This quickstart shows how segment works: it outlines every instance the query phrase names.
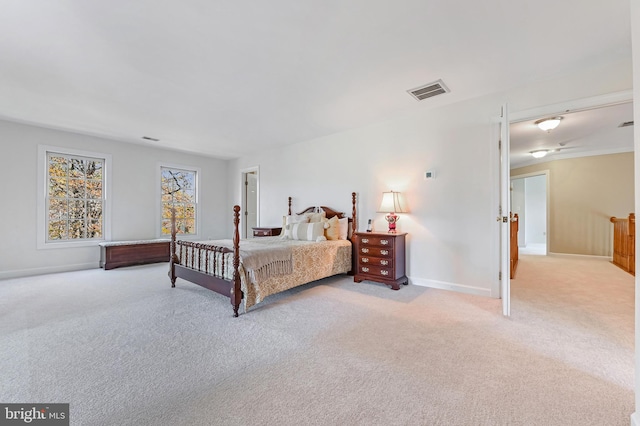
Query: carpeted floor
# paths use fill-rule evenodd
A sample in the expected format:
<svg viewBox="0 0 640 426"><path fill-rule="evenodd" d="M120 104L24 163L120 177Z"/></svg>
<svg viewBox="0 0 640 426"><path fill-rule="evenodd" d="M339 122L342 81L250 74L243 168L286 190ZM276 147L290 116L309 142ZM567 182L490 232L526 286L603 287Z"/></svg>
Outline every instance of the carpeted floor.
<svg viewBox="0 0 640 426"><path fill-rule="evenodd" d="M605 261L523 255L516 279L512 283L512 318L501 317L501 301L409 285L396 292L376 283L355 284L349 277L333 277L273 297L236 319L226 298L181 280L171 289L164 264L107 270L94 270L0 281L0 402L70 402L72 425L625 425L634 409L633 359L634 278Z"/></svg>

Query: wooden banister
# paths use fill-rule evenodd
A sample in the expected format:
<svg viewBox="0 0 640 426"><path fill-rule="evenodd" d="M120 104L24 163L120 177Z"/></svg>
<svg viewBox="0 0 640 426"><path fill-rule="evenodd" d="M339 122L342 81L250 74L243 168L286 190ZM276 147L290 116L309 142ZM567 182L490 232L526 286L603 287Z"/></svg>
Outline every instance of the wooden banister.
<svg viewBox="0 0 640 426"><path fill-rule="evenodd" d="M510 278L513 279L517 268L519 257L518 239L519 219L518 214L511 213L510 216L511 221L510 224Z"/></svg>
<svg viewBox="0 0 640 426"><path fill-rule="evenodd" d="M635 214L631 213L627 218L621 218L611 217L610 222L614 224L613 237L613 256L612 263L635 276Z"/></svg>

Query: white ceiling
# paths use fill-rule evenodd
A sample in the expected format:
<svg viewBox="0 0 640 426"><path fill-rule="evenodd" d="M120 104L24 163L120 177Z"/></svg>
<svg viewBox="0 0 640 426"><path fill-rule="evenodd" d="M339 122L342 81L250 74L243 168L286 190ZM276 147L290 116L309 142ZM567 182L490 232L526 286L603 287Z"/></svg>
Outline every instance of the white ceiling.
<svg viewBox="0 0 640 426"><path fill-rule="evenodd" d="M633 132L634 126L619 127L626 122L633 122L633 102L625 103L564 114L551 114L540 118L559 116L563 118L557 128L547 132L540 129L535 123L536 119L515 123L510 126L510 164L512 168L551 160L589 155L596 155L612 153L633 151L634 147ZM551 150L548 155L540 159L534 159L529 153L537 150Z"/></svg>
<svg viewBox="0 0 640 426"><path fill-rule="evenodd" d="M567 72L592 63L630 56L629 0L539 0L533 3L508 0L459 1L443 0L328 0L318 1L283 0L257 1L184 0L177 2L150 0L28 0L3 0L0 16L0 117L141 143L143 135L160 139L156 145L227 158L310 139L379 121L416 109L437 107ZM405 91L442 78L452 92L418 103Z"/></svg>

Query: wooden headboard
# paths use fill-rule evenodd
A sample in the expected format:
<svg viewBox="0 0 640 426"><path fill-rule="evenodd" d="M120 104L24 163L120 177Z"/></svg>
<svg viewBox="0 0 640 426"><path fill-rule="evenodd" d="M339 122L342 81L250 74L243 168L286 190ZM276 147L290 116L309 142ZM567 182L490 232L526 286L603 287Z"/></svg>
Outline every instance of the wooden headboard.
<svg viewBox="0 0 640 426"><path fill-rule="evenodd" d="M351 230L353 234L357 231L356 198L356 193L352 191L352 217L348 219L351 224ZM329 219L335 216L337 216L339 220L345 217L344 212L339 212L331 208L324 206L319 206L322 210L326 212L326 218ZM312 206L314 207L309 207L302 211L296 214L300 214L316 212L317 206ZM292 214L291 206L292 202L292 197L288 197L288 215Z"/></svg>
<svg viewBox="0 0 640 426"><path fill-rule="evenodd" d="M344 213L342 212L338 212L328 207L324 206L320 206L321 209L326 213L326 217L327 219L331 219L332 217L337 216L339 220L340 219L344 218ZM317 207L308 207L308 208L296 214L298 214L311 213L316 212Z"/></svg>

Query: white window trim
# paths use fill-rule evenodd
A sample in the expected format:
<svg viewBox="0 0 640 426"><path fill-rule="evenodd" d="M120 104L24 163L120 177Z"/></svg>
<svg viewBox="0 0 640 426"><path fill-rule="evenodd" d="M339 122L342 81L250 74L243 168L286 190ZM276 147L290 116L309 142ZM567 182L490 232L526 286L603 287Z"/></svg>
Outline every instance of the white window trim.
<svg viewBox="0 0 640 426"><path fill-rule="evenodd" d="M187 240L195 240L200 239L201 232L200 182L201 184L201 169L198 167L172 163L158 162L156 169L156 178L155 182L156 188L156 238L170 238L170 235L162 234L162 173L161 175L162 168L178 169L186 171L192 171L196 173L196 226L197 234L180 234L180 239Z"/></svg>
<svg viewBox="0 0 640 426"><path fill-rule="evenodd" d="M111 239L111 175L112 155L108 154L86 151L69 148L44 145L38 145L38 174L37 197L37 249L52 249L96 246L103 241L107 241ZM105 163L104 168L104 183L103 192L104 196L103 217L103 238L77 241L47 241L46 236L47 231L46 226L46 216L48 213L46 203L47 187L48 189L47 156L47 152L52 152L75 156L104 159Z"/></svg>

